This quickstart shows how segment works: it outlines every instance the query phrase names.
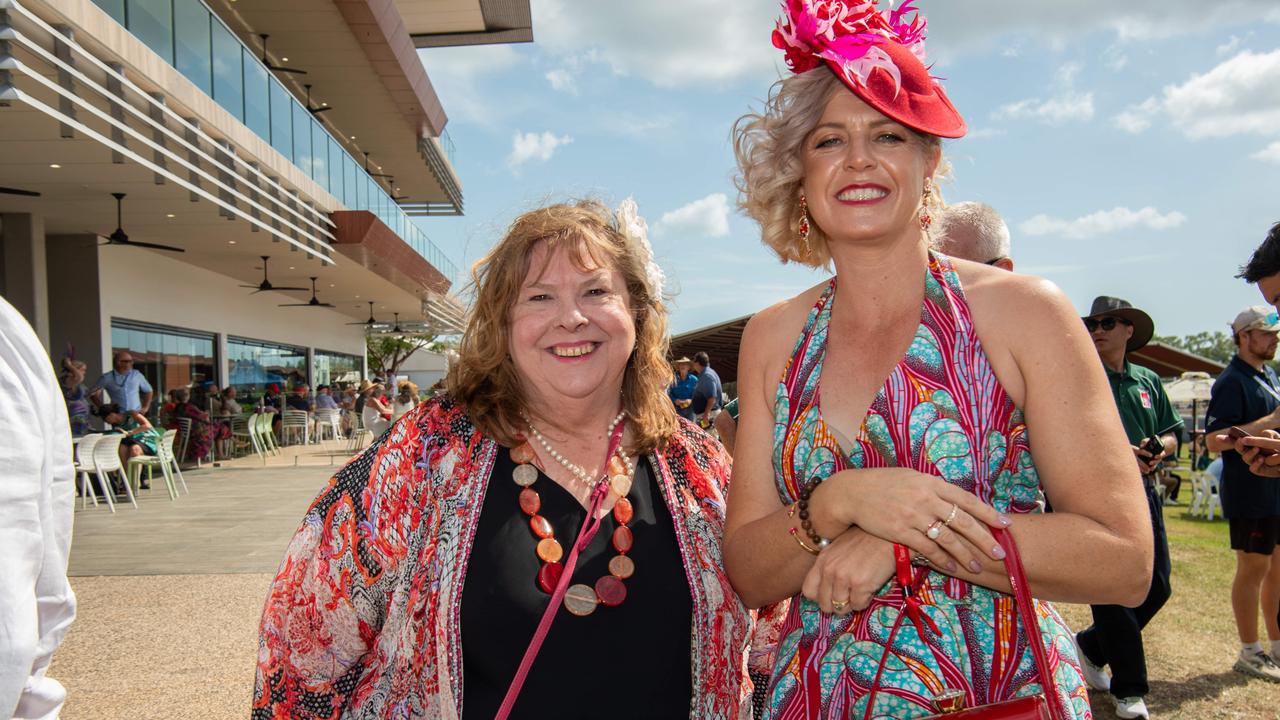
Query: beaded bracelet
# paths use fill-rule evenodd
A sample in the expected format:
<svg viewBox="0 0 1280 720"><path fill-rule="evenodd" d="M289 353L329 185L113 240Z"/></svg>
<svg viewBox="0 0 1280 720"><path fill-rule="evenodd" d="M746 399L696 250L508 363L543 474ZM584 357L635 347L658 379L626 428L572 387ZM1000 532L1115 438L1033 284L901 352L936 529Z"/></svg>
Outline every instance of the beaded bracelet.
<svg viewBox="0 0 1280 720"><path fill-rule="evenodd" d="M799 500L794 507L798 507L801 526L812 542L821 550L829 545L830 541L818 534L813 527L808 508L808 502L813 491L822 480L818 480L801 488Z"/></svg>

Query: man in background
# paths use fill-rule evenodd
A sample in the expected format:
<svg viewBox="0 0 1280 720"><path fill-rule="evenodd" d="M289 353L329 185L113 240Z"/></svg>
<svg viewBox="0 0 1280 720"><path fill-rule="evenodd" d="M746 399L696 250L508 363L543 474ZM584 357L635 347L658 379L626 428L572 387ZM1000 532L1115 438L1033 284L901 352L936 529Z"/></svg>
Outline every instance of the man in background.
<svg viewBox="0 0 1280 720"><path fill-rule="evenodd" d="M1089 315L1082 318L1105 369L1122 424L1134 454L1146 494L1153 531L1154 557L1151 582L1146 598L1135 609L1118 605L1091 605L1094 624L1077 635L1082 671L1089 686L1112 693L1117 717L1130 719L1150 717L1144 700L1149 688L1142 631L1171 597L1171 564L1163 516L1163 504L1156 490L1158 468L1165 456L1175 454L1183 420L1174 410L1158 374L1128 360L1126 355L1145 346L1153 336L1155 326L1149 315L1120 298L1102 296L1094 299ZM1102 668L1110 664L1112 674L1109 679Z"/></svg>
<svg viewBox="0 0 1280 720"><path fill-rule="evenodd" d="M61 684L46 675L53 654L75 616L75 598L66 576L75 496L71 438L68 416L47 354L25 319L0 297L0 429L0 718L57 718L67 693Z"/></svg>
<svg viewBox="0 0 1280 720"><path fill-rule="evenodd" d="M142 374L134 368L134 359L129 351L119 351L113 354L113 369L101 376L90 390L90 398L95 410L102 405L115 402L125 412L136 410L144 416L148 415L154 394L153 388ZM109 399L105 402L101 401L101 394L104 390Z"/></svg>
<svg viewBox="0 0 1280 720"><path fill-rule="evenodd" d="M943 254L1012 271L1014 266L1011 256L1011 241L1009 229L999 213L987 205L975 202L960 202L947 207L938 217L938 247Z"/></svg>
<svg viewBox="0 0 1280 720"><path fill-rule="evenodd" d="M701 351L695 354L693 361L694 369L699 377L692 396L692 408L698 419L699 425L705 429L711 428L717 410L721 407L723 390L719 376L710 366L710 360L707 353Z"/></svg>

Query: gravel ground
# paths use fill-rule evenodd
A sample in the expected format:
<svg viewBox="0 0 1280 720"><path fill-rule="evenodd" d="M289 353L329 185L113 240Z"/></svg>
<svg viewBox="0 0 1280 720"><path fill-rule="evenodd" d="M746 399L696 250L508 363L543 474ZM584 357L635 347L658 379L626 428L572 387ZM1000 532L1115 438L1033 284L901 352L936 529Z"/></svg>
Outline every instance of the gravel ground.
<svg viewBox="0 0 1280 720"><path fill-rule="evenodd" d="M54 659L50 673L68 688L68 700L61 717L67 720L115 720L247 718L251 701L258 621L271 574L223 575L120 576L71 578L78 597L78 616Z"/></svg>

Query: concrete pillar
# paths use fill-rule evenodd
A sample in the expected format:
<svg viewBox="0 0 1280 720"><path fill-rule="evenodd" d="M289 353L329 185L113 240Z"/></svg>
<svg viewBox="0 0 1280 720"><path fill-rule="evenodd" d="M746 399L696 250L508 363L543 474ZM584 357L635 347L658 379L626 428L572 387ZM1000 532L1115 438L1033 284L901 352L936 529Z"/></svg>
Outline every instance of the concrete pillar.
<svg viewBox="0 0 1280 720"><path fill-rule="evenodd" d="M0 288L8 302L21 312L34 329L47 351L50 347L48 297L48 284L43 216L27 213L0 214L0 241L3 245L2 251L3 281Z"/></svg>
<svg viewBox="0 0 1280 720"><path fill-rule="evenodd" d="M215 334L215 339L217 362L217 376L220 389L230 385L230 366L228 354L227 335L224 331Z"/></svg>
<svg viewBox="0 0 1280 720"><path fill-rule="evenodd" d="M55 271L49 277L49 335L52 353L60 359L68 343L74 346L77 358L87 364L86 383L90 385L107 370L111 350L109 320L103 317L101 299L98 235L51 235L45 244L46 264Z"/></svg>

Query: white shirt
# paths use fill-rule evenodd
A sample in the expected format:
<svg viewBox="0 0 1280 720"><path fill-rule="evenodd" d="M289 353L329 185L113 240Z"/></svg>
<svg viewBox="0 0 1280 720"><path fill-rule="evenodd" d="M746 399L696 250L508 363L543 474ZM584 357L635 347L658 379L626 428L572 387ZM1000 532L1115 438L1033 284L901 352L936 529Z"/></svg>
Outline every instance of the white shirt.
<svg viewBox="0 0 1280 720"><path fill-rule="evenodd" d="M27 321L0 297L0 427L0 663L0 718L57 718L67 693L60 683L45 675L53 654L74 618L75 598L66 576L75 498L72 452L68 417L53 372L51 361Z"/></svg>
<svg viewBox="0 0 1280 720"><path fill-rule="evenodd" d="M398 398L393 402L392 409L393 411L392 422L396 421L410 410L417 404L414 402L402 403Z"/></svg>

